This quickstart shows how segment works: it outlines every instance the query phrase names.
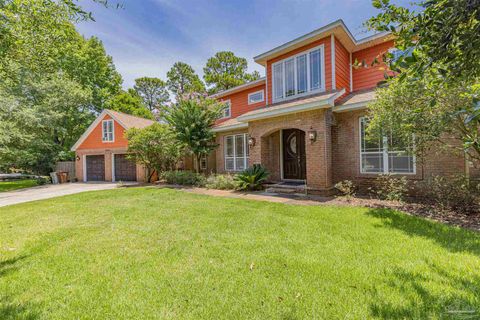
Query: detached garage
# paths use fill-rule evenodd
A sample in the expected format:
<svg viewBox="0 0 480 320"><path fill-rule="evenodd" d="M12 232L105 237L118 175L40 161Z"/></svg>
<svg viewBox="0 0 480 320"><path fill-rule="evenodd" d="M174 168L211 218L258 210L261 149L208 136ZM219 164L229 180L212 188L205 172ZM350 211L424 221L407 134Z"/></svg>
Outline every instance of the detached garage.
<svg viewBox="0 0 480 320"><path fill-rule="evenodd" d="M77 180L85 182L104 181L144 181L146 175L145 168L129 160L127 156L128 142L125 137L125 131L131 128L144 128L152 125L154 121L110 110L104 110L90 126L71 149L76 152L76 168Z"/></svg>

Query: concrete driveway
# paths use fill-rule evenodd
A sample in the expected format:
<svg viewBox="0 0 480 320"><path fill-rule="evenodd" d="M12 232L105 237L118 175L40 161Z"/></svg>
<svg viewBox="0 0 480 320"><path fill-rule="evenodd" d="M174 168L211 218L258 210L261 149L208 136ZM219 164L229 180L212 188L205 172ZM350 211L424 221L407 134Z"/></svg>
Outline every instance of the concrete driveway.
<svg viewBox="0 0 480 320"><path fill-rule="evenodd" d="M54 185L52 184L6 192L0 193L0 207L37 200L52 198L60 196L73 194L89 191L113 189L117 187L117 183L110 183L106 182L104 183L76 183L58 184Z"/></svg>

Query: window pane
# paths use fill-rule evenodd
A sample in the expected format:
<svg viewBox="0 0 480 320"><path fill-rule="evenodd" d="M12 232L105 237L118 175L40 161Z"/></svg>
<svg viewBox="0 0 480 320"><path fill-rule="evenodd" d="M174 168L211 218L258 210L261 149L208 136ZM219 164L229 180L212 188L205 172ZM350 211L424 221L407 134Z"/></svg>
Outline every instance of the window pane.
<svg viewBox="0 0 480 320"><path fill-rule="evenodd" d="M383 149L383 142L382 144L383 139L380 137L376 137L368 136L366 133L367 124L366 126L366 120L363 118L361 121L361 151L364 152L375 152L382 151Z"/></svg>
<svg viewBox="0 0 480 320"><path fill-rule="evenodd" d="M317 49L317 50L310 52L310 84L311 90L320 89L321 87L321 60L320 49Z"/></svg>
<svg viewBox="0 0 480 320"><path fill-rule="evenodd" d="M406 154L408 153L402 152L389 152L389 172L392 173L413 173L414 169L413 156Z"/></svg>
<svg viewBox="0 0 480 320"><path fill-rule="evenodd" d="M234 149L233 140L233 136L227 136L225 139L225 155L228 157L233 157L234 155Z"/></svg>
<svg viewBox="0 0 480 320"><path fill-rule="evenodd" d="M295 95L295 62L294 58L289 60L285 61L285 83L286 91L285 95L288 97L289 96Z"/></svg>
<svg viewBox="0 0 480 320"><path fill-rule="evenodd" d="M248 158L249 154L249 145L248 140L249 142L249 137L250 136L246 135L246 155Z"/></svg>
<svg viewBox="0 0 480 320"><path fill-rule="evenodd" d="M362 172L367 173L382 173L383 171L383 153L366 153L362 154Z"/></svg>
<svg viewBox="0 0 480 320"><path fill-rule="evenodd" d="M237 171L241 171L245 169L245 162L244 164L245 158L243 157L239 158L236 158L236 169Z"/></svg>
<svg viewBox="0 0 480 320"><path fill-rule="evenodd" d="M307 62L306 55L302 55L297 57L297 91L299 94L307 91Z"/></svg>
<svg viewBox="0 0 480 320"><path fill-rule="evenodd" d="M274 66L273 69L274 95L274 99L279 99L283 98L283 63L282 65L281 63Z"/></svg>
<svg viewBox="0 0 480 320"><path fill-rule="evenodd" d="M233 171L234 169L234 159L232 158L226 158L225 161L225 169L229 171Z"/></svg>
<svg viewBox="0 0 480 320"><path fill-rule="evenodd" d="M226 101L228 102L225 102L225 104L223 112L223 117L226 118L230 117L231 109L231 105L230 101Z"/></svg>
<svg viewBox="0 0 480 320"><path fill-rule="evenodd" d="M245 155L244 148L244 135L236 135L235 137L236 141L235 148L236 146L236 151L235 153L236 157L242 157Z"/></svg>
<svg viewBox="0 0 480 320"><path fill-rule="evenodd" d="M262 102L264 100L263 95L263 91L255 93L249 95L249 103L253 103Z"/></svg>

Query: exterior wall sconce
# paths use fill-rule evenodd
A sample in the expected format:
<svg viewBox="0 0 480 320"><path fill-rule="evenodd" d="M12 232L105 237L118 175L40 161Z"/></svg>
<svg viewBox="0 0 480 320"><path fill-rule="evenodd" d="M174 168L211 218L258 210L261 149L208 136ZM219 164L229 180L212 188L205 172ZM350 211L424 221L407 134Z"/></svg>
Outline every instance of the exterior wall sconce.
<svg viewBox="0 0 480 320"><path fill-rule="evenodd" d="M80 158L77 154L76 159L78 161L80 161Z"/></svg>
<svg viewBox="0 0 480 320"><path fill-rule="evenodd" d="M255 138L251 137L250 137L248 141L249 146L251 147L255 146L256 141Z"/></svg>
<svg viewBox="0 0 480 320"><path fill-rule="evenodd" d="M313 130L308 132L308 137L311 143L315 142L317 138L317 132Z"/></svg>

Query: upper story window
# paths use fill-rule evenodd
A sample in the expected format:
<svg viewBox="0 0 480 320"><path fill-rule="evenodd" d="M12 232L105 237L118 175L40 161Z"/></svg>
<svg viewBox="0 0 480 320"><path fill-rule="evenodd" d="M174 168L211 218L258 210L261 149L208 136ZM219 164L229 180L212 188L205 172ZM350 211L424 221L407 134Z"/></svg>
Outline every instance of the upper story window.
<svg viewBox="0 0 480 320"><path fill-rule="evenodd" d="M224 103L224 107L222 115L221 119L222 118L230 118L231 116L231 101L229 100L225 100L227 101L221 101Z"/></svg>
<svg viewBox="0 0 480 320"><path fill-rule="evenodd" d="M102 121L102 141L105 142L113 142L114 140L114 121L110 119L111 120L106 120Z"/></svg>
<svg viewBox="0 0 480 320"><path fill-rule="evenodd" d="M366 130L368 123L367 119L363 117L360 120L360 153L361 173L367 173L386 174L390 173L395 174L415 174L415 156L406 151L406 147L401 145L393 135L384 135L375 139L367 137Z"/></svg>
<svg viewBox="0 0 480 320"><path fill-rule="evenodd" d="M278 101L317 91L321 91L325 90L324 71L324 46L322 45L283 60L272 64L273 101Z"/></svg>
<svg viewBox="0 0 480 320"><path fill-rule="evenodd" d="M264 101L264 90L259 90L261 91L254 92L249 94L248 97L248 104L252 104L262 102Z"/></svg>
<svg viewBox="0 0 480 320"><path fill-rule="evenodd" d="M392 62L397 62L400 58L401 57L407 57L411 56L413 51L413 47L412 47L405 50L399 50L401 49L393 48L389 49L389 52L392 56Z"/></svg>

